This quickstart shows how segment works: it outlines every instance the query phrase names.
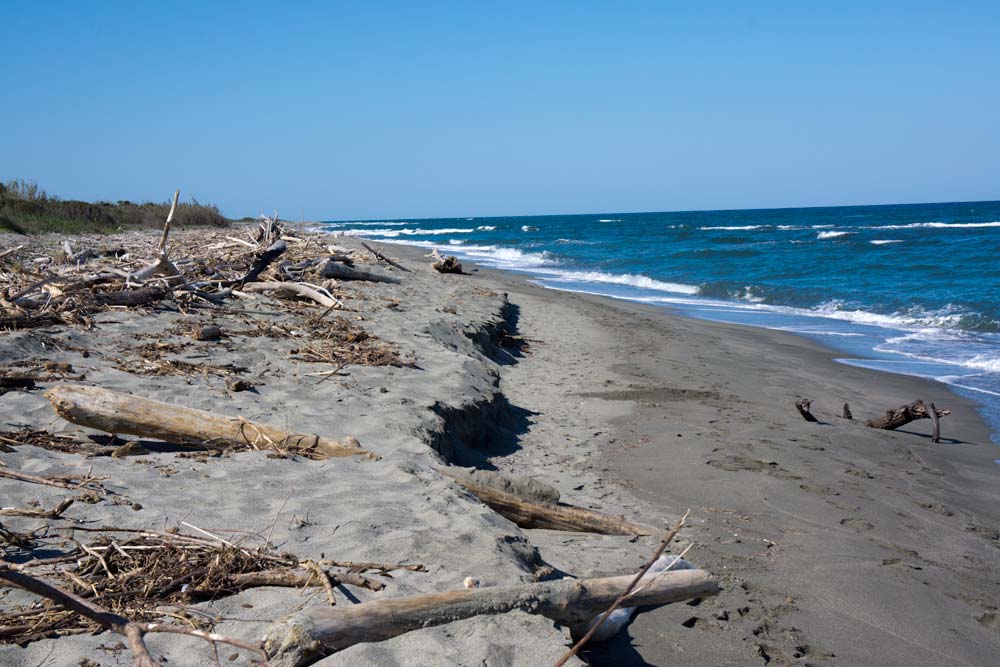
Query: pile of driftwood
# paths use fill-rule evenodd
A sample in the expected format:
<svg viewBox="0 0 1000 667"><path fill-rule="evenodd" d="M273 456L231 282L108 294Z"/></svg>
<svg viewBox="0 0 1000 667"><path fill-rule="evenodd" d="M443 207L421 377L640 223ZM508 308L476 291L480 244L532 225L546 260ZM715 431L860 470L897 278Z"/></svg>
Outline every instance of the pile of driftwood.
<svg viewBox="0 0 1000 667"><path fill-rule="evenodd" d="M252 293L263 293L280 298L310 301L328 309L344 309L344 304L338 296L342 281L400 282L394 277L360 265L363 260L347 249L322 244L318 237L304 234L297 237L275 217L264 217L254 231L242 238L217 230L202 232L198 245L183 247L183 255L174 254L168 244L173 215L179 195L178 191L158 243L152 246L149 239L137 236L128 241L130 247L99 248L74 248L68 240L56 255L40 254L26 244L0 254L0 330L24 329L67 323L89 324L94 313L117 307L140 308L170 299L180 308L210 307L234 298L249 298ZM405 268L370 247L371 261L385 264L391 270Z"/></svg>

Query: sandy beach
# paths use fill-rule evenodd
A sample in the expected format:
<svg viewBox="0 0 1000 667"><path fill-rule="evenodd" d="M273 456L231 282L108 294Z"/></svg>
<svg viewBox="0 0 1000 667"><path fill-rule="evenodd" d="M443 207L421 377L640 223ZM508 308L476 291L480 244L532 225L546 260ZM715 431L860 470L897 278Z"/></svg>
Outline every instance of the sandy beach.
<svg viewBox="0 0 1000 667"><path fill-rule="evenodd" d="M73 372L39 381L35 390L4 393L2 430L43 429L54 434L107 435L72 425L57 416L42 391L62 383L90 385L333 438L353 437L380 460L351 457L316 461L252 450L205 457L154 441L132 456L90 456L19 444L0 454L4 466L36 475L91 474L112 492L92 503L77 501L57 520L4 516L3 527L27 534L36 530L49 558L69 526L162 529L184 522L215 535L261 537L300 558L424 565L370 576L385 585L378 591L341 584L337 604L460 589L468 576L485 588L570 576L579 578L636 573L660 539L520 528L434 469L451 463L548 483L569 503L666 529L690 508L688 523L670 549L719 579L720 595L642 612L613 640L587 648L582 657L593 665L992 665L1000 653L1000 471L997 450L974 404L935 383L835 363L835 353L790 334L682 318L650 307L537 287L514 275L465 265L466 275L436 274L423 249L387 245L382 251L412 270L406 274L369 256L356 238L336 237L367 269L400 282L339 281L334 291L345 307L331 314L366 332L354 362L339 367L302 353L317 342L304 325L326 309L312 304L279 307L273 294L226 301L225 307L181 307L169 300L143 310L121 308L95 314L91 327L56 325L3 334L0 361L6 368L31 360L70 363ZM322 659L322 665L542 665L555 663L570 643L568 630L539 615L513 612L420 629L379 643L360 643ZM192 605L216 619L216 632L251 641L259 639L271 622L303 606L326 604L321 589L255 588ZM130 665L132 655L108 632L39 639L24 646L0 643L0 665ZM929 419L892 432L869 429L864 420L919 398L953 412L942 420L942 443L931 444ZM149 649L173 665L216 665L204 641L185 636L149 635ZM0 477L1 505L51 507L74 493ZM819 423L805 422L793 407L799 397L811 398ZM193 341L190 332L212 324L226 333L220 340ZM253 664L254 655L220 648L226 664ZM2 588L0 607L24 604L27 593ZM256 387L251 392L230 389L234 373ZM198 240L198 230L178 235L177 244ZM846 401L856 419L839 417ZM4 554L23 563L30 554Z"/></svg>

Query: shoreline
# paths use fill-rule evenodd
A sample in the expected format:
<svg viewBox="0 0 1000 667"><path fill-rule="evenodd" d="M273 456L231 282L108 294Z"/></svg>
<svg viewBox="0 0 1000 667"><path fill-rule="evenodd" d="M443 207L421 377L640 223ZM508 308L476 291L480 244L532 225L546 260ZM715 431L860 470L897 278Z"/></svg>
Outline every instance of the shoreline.
<svg viewBox="0 0 1000 667"><path fill-rule="evenodd" d="M687 558L724 578L724 594L699 606L674 605L639 615L627 631L588 655L597 665L808 664L988 664L998 648L996 599L1000 583L990 572L1000 564L1000 498L995 445L977 404L937 381L840 363L837 351L793 333L686 317L655 306L543 287L501 270L478 267L476 273L504 283L522 312L521 334L560 344L543 371L534 374L515 365L504 374L506 393L557 413L550 419L539 416L519 451L497 464L512 472L531 464L540 479L559 486L567 463L582 468L617 505L638 501L643 513L680 513L690 506L701 519L686 537L697 544ZM919 397L954 410L942 423L942 444L929 444L930 420L913 423L893 433L865 428L864 419ZM573 562L579 554L567 554L564 537L527 530L546 560ZM578 460L551 461L563 448L553 445L552 432L587 438L600 432ZM587 380L585 390L550 386L549 392L566 391L578 404L572 411L539 397L541 375L547 382ZM807 424L792 405L799 395L814 399L813 411L825 424ZM572 541L573 551L602 547L604 539ZM850 403L856 418L849 422L838 416L844 402ZM424 252L402 244L396 251L417 260ZM587 428L565 426L575 418L584 421ZM814 581L813 571L829 571L829 576ZM520 381L533 389L517 391Z"/></svg>
<svg viewBox="0 0 1000 667"><path fill-rule="evenodd" d="M235 300L222 310L157 307L145 313L122 309L94 315L95 328L56 327L7 333L0 353L5 364L37 355L88 370L81 382L336 437L352 435L381 461L272 459L263 451L194 458L160 446L134 457L85 456L22 445L0 457L8 465L38 474L92 471L134 504L74 504L64 520L136 528L190 523L267 536L302 557L426 564L427 572L395 571L382 592L351 588L339 604L458 589L467 575L494 587L560 576L586 577L635 573L656 546L657 539L519 528L432 470L443 464L472 465L550 484L566 502L666 528L690 507L691 518L670 551L692 547L686 558L721 581L719 597L645 611L610 642L592 646L584 655L593 665L814 664L986 664L999 649L1000 502L995 464L981 465L993 445L973 403L935 382L838 364L822 346L790 333L686 318L651 306L544 288L511 273L481 267L461 277L432 273L423 248L386 244L386 252L414 270L404 274L377 263L352 238L326 238L349 247L362 267L399 279L399 284L343 282L331 287L348 308L334 312L400 352L404 366L352 364L322 380L330 365L300 359L304 325L324 309L265 296ZM355 645L322 660L323 667L354 664L519 666L552 664L566 648L569 633L538 616L515 612L417 630L380 643ZM262 587L197 605L222 618L217 631L248 640L303 601L300 592ZM119 662L127 656L99 648L118 640L106 633L37 640L24 649L0 644L0 664L34 664L55 654L53 666L72 665L92 655ZM207 374L148 374L143 368L146 342L181 346L169 359L246 368L258 392L229 392L225 378ZM942 422L943 444L928 444L929 420L891 433L865 428L863 418L920 397L954 411ZM63 433L89 433L56 418L41 392L17 391L6 395L5 429L27 426ZM214 665L205 646L159 636L149 646L173 664ZM0 478L2 496L51 508L64 493ZM232 332L217 343L190 342L190 328L209 322ZM814 413L829 424L807 424L793 409L798 391L814 400ZM41 525L36 519L4 519L6 526L28 531ZM853 422L831 417L846 399L857 416ZM197 231L180 237L205 245ZM252 328L285 332L263 336Z"/></svg>

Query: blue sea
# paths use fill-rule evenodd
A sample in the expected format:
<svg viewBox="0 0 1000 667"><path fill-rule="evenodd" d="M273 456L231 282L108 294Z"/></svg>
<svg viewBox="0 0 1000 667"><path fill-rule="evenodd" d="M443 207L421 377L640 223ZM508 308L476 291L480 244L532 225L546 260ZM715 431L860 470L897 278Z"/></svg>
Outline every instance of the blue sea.
<svg viewBox="0 0 1000 667"><path fill-rule="evenodd" d="M813 338L840 352L843 363L934 379L979 402L996 432L1000 432L1000 202L955 203L785 209L362 221L325 222L329 230L386 241L436 248L483 265L521 272L546 287L597 294L662 306L689 316L787 331Z"/></svg>

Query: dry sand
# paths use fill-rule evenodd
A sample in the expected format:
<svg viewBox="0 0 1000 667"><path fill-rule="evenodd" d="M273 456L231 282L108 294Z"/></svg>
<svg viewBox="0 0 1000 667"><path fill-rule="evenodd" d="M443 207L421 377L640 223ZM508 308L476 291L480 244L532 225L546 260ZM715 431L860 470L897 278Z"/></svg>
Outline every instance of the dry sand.
<svg viewBox="0 0 1000 667"><path fill-rule="evenodd" d="M218 342L191 342L183 332L208 321L233 331L247 328L247 315L208 311L104 314L91 331L62 327L6 334L0 341L0 364L34 356L68 362L87 371L87 383L338 438L351 434L382 461L273 459L260 451L198 461L167 451L122 459L90 458L27 447L0 454L3 463L38 474L92 470L142 509L105 502L70 507L66 517L93 525L160 528L184 520L203 528L266 532L273 523L272 541L302 557L424 563L429 572L398 572L381 593L350 589L359 600L454 589L471 575L487 586L529 582L544 563L575 577L636 571L657 540L520 529L430 469L446 460L536 478L556 486L570 502L665 527L689 507L693 516L676 548L695 543L687 558L718 576L725 589L719 598L640 613L624 633L585 656L594 664L727 665L993 664L1000 653L1000 552L997 453L972 405L939 385L835 364L827 350L787 334L690 320L639 306L538 288L508 275L481 269L464 276L436 275L419 249L395 247L391 253L416 271L397 285L349 286L361 327L397 345L416 367L346 367L347 375L321 381L306 374L329 367L290 359L300 340L235 335ZM358 645L323 660L320 665L551 665L566 648L568 634L543 618L515 612L416 631L382 643ZM163 340L186 342L178 360L247 366L259 393L230 393L223 377L143 376L134 351L146 335L165 332ZM201 605L209 612L235 619L218 624L220 633L257 639L270 621L303 604L323 604L294 590L256 589ZM119 640L108 633L37 641L24 648L0 645L0 665L130 664L128 652L107 650ZM943 421L944 443L930 445L928 420L889 434L835 417L846 400L860 419L919 397L955 411ZM4 394L2 429L79 430L56 417L39 391ZM159 635L148 642L173 665L214 665L206 646L195 639ZM52 505L66 493L0 478L0 505ZM269 297L236 305L254 318L282 320ZM824 425L803 422L792 405L800 394L811 398ZM526 337L528 348L502 347L504 331ZM5 518L5 525L27 530L45 522ZM88 359L70 348L93 350ZM242 654L230 664L250 664Z"/></svg>

